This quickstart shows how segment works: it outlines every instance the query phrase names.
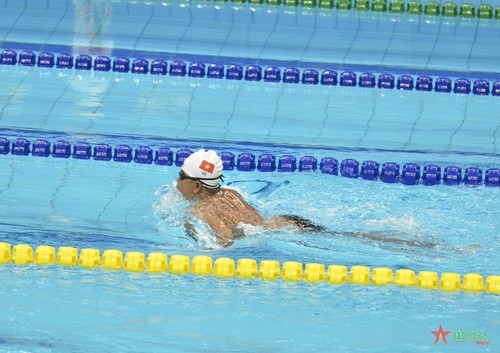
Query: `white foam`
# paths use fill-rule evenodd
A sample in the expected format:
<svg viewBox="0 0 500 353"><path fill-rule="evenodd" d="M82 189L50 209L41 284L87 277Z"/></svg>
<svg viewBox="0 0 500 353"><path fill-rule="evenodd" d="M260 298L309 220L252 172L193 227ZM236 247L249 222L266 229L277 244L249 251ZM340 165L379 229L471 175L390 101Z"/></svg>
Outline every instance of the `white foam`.
<svg viewBox="0 0 500 353"><path fill-rule="evenodd" d="M190 202L183 197L176 187L176 181L169 185L164 185L155 192L157 199L152 206L153 210L153 214L163 222L164 222L171 226L177 227L184 226L186 210L190 205Z"/></svg>
<svg viewBox="0 0 500 353"><path fill-rule="evenodd" d="M196 234L197 239L196 246L199 249L219 249L223 247L218 243L217 238L217 233L205 222L197 218L193 217L190 221L191 225L194 227L194 231Z"/></svg>
<svg viewBox="0 0 500 353"><path fill-rule="evenodd" d="M413 216L409 216L402 218L393 217L389 217L382 219L372 219L363 221L363 224L375 226L394 226L403 231L413 231L419 227L418 223Z"/></svg>

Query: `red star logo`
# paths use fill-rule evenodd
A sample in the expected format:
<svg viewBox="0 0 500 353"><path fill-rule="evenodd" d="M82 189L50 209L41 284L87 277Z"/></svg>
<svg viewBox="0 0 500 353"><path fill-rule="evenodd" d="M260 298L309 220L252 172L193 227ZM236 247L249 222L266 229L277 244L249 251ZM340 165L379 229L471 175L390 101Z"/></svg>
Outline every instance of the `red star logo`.
<svg viewBox="0 0 500 353"><path fill-rule="evenodd" d="M444 330L441 323L438 331L431 331L432 334L436 336L436 338L434 342L434 344L438 343L440 339L442 339L444 343L448 344L446 336L452 331L444 331Z"/></svg>
<svg viewBox="0 0 500 353"><path fill-rule="evenodd" d="M215 168L215 166L214 164L209 162L205 160L203 160L199 167L201 169L210 173L214 173L213 172Z"/></svg>

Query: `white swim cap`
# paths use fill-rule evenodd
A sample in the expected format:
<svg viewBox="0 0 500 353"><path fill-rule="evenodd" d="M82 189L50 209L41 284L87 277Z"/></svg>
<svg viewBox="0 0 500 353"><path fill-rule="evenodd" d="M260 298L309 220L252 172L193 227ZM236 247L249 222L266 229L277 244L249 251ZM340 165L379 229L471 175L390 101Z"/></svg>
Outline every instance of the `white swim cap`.
<svg viewBox="0 0 500 353"><path fill-rule="evenodd" d="M199 151L193 153L184 160L182 170L188 177L199 179L207 188L215 188L219 187L223 177L222 173L223 167L222 161L215 151L211 150L207 151L201 148Z"/></svg>

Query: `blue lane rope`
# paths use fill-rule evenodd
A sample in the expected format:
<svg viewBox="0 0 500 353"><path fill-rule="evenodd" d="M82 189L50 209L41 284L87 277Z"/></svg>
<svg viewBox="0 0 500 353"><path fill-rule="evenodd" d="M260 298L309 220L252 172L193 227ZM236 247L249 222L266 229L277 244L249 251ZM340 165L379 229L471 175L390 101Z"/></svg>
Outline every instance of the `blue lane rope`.
<svg viewBox="0 0 500 353"><path fill-rule="evenodd" d="M45 51L38 54L27 49L18 54L14 49L4 49L0 55L0 65L18 65L28 67L71 69L86 71L92 70L102 72L131 73L141 75L149 74L151 75L200 78L257 81L273 83L301 84L310 85L337 86L387 89L412 90L442 93L471 94L483 96L487 95L500 96L500 80L493 83L484 79L479 79L472 81L466 78L460 78L453 80L447 77L441 77L435 78L424 75L415 78L409 75L401 75L397 77L388 73L382 73L377 75L373 73L357 73L350 71L338 72L332 69L318 70L313 68L300 70L292 67L283 68L275 66L264 67L257 65L248 65L244 67L238 64L225 65L218 63L187 62L178 60L168 62L162 59L155 59L150 61L144 58L130 59L126 57L117 57L113 58L102 55L94 57L84 54L76 56L70 53L60 53L56 55L51 52Z"/></svg>
<svg viewBox="0 0 500 353"><path fill-rule="evenodd" d="M277 157L273 154L263 153L256 157L254 153L244 152L237 155L229 151L222 151L218 152L223 162L224 170L272 172L312 172L319 171L325 174L368 180L379 180L386 183L393 184L416 185L420 184L428 186L437 185L458 185L462 183L468 186L476 186L483 185L491 187L500 187L500 168L489 168L483 173L483 169L476 167L468 167L463 170L458 166L447 166L443 168L435 164L427 164L422 167L415 163L405 163L401 166L395 162L386 162L381 164L371 160L360 162L354 159L347 158L340 161L333 157L324 157L319 160L315 157L309 155L298 157L288 154ZM48 140L38 139L32 142L24 138L18 138L12 141L0 136L0 156L10 154L16 156L50 157L64 159L70 158L83 160L110 161L125 163L154 164L161 166L182 166L183 162L193 152L188 148L182 148L175 151L167 147L161 147L155 150L149 146L140 146L135 149L128 145L121 144L114 147L104 143L92 145L86 142L78 142L74 144L64 140L59 140L52 144Z"/></svg>

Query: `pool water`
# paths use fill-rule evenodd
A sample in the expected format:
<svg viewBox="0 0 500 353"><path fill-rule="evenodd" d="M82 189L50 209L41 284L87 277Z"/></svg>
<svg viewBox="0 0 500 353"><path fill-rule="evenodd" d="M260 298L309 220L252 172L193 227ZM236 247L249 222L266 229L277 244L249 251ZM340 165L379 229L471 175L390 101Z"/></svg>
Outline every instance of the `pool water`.
<svg viewBox="0 0 500 353"><path fill-rule="evenodd" d="M2 347L7 351L61 352L66 351L82 352L119 350L124 352L165 350L170 352L203 351L213 352L256 351L326 352L331 351L351 352L354 348L362 352L385 352L393 350L411 352L433 349L443 352L450 349L460 352L475 351L494 351L494 342L498 301L496 296L488 296L428 291L415 288L360 286L332 286L326 283L315 285L302 283L181 276L130 275L125 272L105 272L51 267L34 269L16 267L6 270L18 277L10 286L3 300L4 306L2 332ZM433 345L435 337L431 332L437 330L441 322L446 330L485 330L491 341L490 347L478 346L473 342L452 342L450 338L448 344ZM0 273L3 277L7 274L4 268Z"/></svg>
<svg viewBox="0 0 500 353"><path fill-rule="evenodd" d="M0 154L0 242L86 249L155 252L219 258L291 261L329 265L381 267L445 273L499 275L499 188L486 186L402 185L310 172L225 171L227 187L237 188L263 215L298 214L341 234L247 229L250 235L226 249L215 246L209 229L198 244L183 233L185 203L174 190L177 166ZM429 290L414 287L294 282L209 276L137 273L59 266L15 265L11 263L0 266L0 295L3 304L0 325L0 351L15 352L199 351L218 352L395 352L497 352L499 295L480 292ZM0 138L78 142L97 144L162 147L195 150L202 147L239 153L284 155L324 157L427 165L498 168L499 97L349 87L221 80L1 65ZM496 21L437 18L213 2L154 2L52 1L16 3L1 1L2 48L155 59L268 65L381 73L440 76L498 80L498 31ZM488 338L488 345L451 339L434 343L440 325L448 332L482 331ZM349 232L381 234L381 241L349 236ZM394 238L434 244L430 247L391 243Z"/></svg>
<svg viewBox="0 0 500 353"><path fill-rule="evenodd" d="M174 201L172 181L178 168L110 162L47 159L4 155L1 181L3 240L13 244L72 246L79 248L113 249L148 253L160 251L169 255L182 254L192 257L200 254L220 258L292 261L353 266L408 268L415 271L430 270L438 272L479 273L485 276L498 273L498 218L495 210L497 198L490 195L497 189L482 187L413 186L394 185L313 173L263 173L227 172L227 177L263 214L290 213L299 214L338 231L379 231L386 236L395 231L400 238L435 242L438 246L430 249L323 234L299 234L292 232L258 232L226 249L210 249L194 242L184 234L177 221L182 215ZM159 347L172 351L249 351L285 350L295 352L328 351L333 347L340 351L351 351L354 346L361 351L416 351L433 346L434 332L441 323L448 330L481 330L488 334L494 348L498 313L498 296L485 293L431 291L413 287L315 284L184 275L135 273L54 266L18 266L11 264L0 267L4 313L1 344L9 351L136 351L157 351ZM455 351L485 348L472 343L453 342ZM171 196L164 200L171 208L157 209L164 195ZM270 184L272 191L261 190Z"/></svg>

